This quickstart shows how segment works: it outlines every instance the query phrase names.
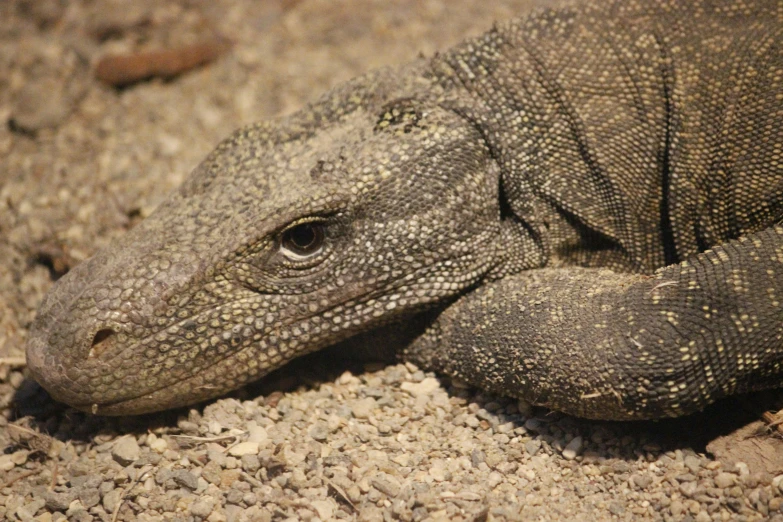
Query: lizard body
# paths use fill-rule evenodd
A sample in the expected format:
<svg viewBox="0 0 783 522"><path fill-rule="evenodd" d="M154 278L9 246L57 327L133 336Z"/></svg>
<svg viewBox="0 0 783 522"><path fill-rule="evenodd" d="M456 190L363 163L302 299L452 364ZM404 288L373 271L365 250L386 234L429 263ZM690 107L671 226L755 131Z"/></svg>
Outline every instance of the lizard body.
<svg viewBox="0 0 783 522"><path fill-rule="evenodd" d="M170 199L120 241L63 277L42 303L26 352L32 373L54 397L82 409L105 414L137 413L192 403L240 387L300 355L387 326L422 320L426 331L397 347L402 357L487 389L590 418L631 419L685 415L729 394L780 386L783 355L783 227L783 110L783 1L623 1L540 12L499 26L444 53L400 68L377 71L344 84L290 117L241 129L214 150Z"/></svg>

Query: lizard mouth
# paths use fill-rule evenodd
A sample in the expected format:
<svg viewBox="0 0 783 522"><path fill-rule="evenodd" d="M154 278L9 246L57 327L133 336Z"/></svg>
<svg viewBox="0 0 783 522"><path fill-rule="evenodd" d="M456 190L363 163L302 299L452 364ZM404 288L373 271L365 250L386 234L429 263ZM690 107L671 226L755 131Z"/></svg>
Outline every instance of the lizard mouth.
<svg viewBox="0 0 783 522"><path fill-rule="evenodd" d="M129 332L107 325L94 325L87 332L76 334L73 338L92 339L83 349L69 349L62 345L74 346L78 343L60 342L57 333L75 318L57 317L55 313L40 314L31 328L26 347L27 364L34 378L57 400L83 411L101 414L139 414L194 403L229 391L255 378L252 374L242 382L236 381L229 388L218 377L208 380L203 377L205 370L214 373L217 367L231 367L231 359L243 351L252 352L257 359L266 357L255 347L247 345L233 349L205 351L195 342L177 349L178 353L165 352L155 346L161 334L181 335L184 324L192 324L210 314L216 314L248 298L243 298L224 303L217 307L200 310L195 314L158 330L150 331L141 338L121 340L121 336L130 337ZM276 357L268 357L274 366L262 373L270 371L286 362ZM224 344L229 347L236 335ZM282 325L278 328L290 328Z"/></svg>
<svg viewBox="0 0 783 522"><path fill-rule="evenodd" d="M221 395L262 377L297 357L350 337L380 321L368 306L362 325L345 321L336 333L333 325L314 334L307 341L288 348L269 342L269 333L254 342L253 335L248 336L232 350L203 352L199 347L199 340L184 346L181 354L193 355L183 364L170 364L176 354L162 353L156 358L142 357L146 349L155 348L156 339L163 333L181 332L184 323L195 323L206 314L214 314L229 310L232 306L258 298L257 293L220 304L217 308L201 309L195 314L125 345L119 341L120 332L108 326L95 325L90 337L89 351L76 358L58 356L62 350L56 350L51 341L51 330L63 322L64 318L40 317L31 330L27 348L28 365L34 377L54 398L82 411L105 415L141 414L195 403ZM384 308L389 302L390 287L399 290L405 283L402 278L363 296L345 295L335 301L335 295L329 295L332 301L327 308L299 316L280 318L274 323L273 335L282 339L283 332L290 332L327 313L361 303L374 302L376 307ZM399 310L399 315L415 310Z"/></svg>

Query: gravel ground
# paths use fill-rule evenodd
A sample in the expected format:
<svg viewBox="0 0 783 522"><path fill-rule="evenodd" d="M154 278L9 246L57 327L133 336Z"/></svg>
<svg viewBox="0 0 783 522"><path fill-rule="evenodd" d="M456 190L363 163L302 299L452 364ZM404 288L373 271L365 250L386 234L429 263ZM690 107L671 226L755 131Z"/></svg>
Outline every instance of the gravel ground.
<svg viewBox="0 0 783 522"><path fill-rule="evenodd" d="M783 501L779 440L761 432L739 405L750 401L724 402L705 414L674 422L623 424L586 422L470 390L407 365L357 365L316 354L232 396L192 409L127 419L91 417L56 404L24 374L23 344L37 304L54 279L147 216L221 138L240 125L291 111L329 87L373 67L404 62L421 53L430 54L543 1L410 1L182 0L177 2L80 0L6 0L0 3L0 284L0 447L0 520L177 520L185 521L350 520L781 520ZM158 79L116 89L100 83L93 70L104 54L175 48L209 40L217 35L229 36L235 46L214 63L166 81Z"/></svg>

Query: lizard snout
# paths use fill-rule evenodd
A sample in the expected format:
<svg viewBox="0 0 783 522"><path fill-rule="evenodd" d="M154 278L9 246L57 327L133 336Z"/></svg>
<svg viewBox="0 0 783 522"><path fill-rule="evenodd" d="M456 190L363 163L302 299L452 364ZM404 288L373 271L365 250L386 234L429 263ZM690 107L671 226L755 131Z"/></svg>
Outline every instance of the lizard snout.
<svg viewBox="0 0 783 522"><path fill-rule="evenodd" d="M31 328L26 349L29 367L34 378L56 399L80 410L103 414L128 414L141 413L193 402L239 386L244 373L232 357L241 355L243 363L249 365L250 344L259 341L261 335L254 327L266 325L255 317L249 326L244 317L233 313L237 306L227 296L235 296L239 303L256 295L248 291L240 295L227 279L203 281L209 274L203 268L204 251L173 252L156 244L140 242L132 232L113 252L103 252L75 267L55 284L45 299ZM229 370L242 374L232 380L226 377ZM147 255L123 256L127 251L142 252Z"/></svg>
<svg viewBox="0 0 783 522"><path fill-rule="evenodd" d="M28 365L34 378L56 399L79 409L93 411L104 406L125 401L136 396L139 390L151 387L142 380L148 378L154 361L143 353L152 337L174 321L164 298L174 284L162 285L148 279L135 286L123 284L121 274L135 273L143 265L123 264L102 252L97 256L77 266L55 283L42 304L30 331L26 349Z"/></svg>
<svg viewBox="0 0 783 522"><path fill-rule="evenodd" d="M87 409L93 404L103 402L112 392L106 388L112 384L112 366L108 361L121 353L117 341L122 325L113 323L109 312L97 305L89 289L90 261L77 267L57 282L42 305L30 331L26 348L26 355L28 366L34 378L56 399L81 409Z"/></svg>

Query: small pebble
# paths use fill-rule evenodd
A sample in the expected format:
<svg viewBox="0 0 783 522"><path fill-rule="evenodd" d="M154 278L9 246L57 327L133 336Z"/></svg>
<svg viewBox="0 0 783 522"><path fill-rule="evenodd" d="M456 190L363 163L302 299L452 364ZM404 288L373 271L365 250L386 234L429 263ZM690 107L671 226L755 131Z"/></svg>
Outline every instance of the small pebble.
<svg viewBox="0 0 783 522"><path fill-rule="evenodd" d="M190 512L192 516L204 518L208 517L213 510L215 505L215 500L211 497L206 496L201 498L190 506Z"/></svg>
<svg viewBox="0 0 783 522"><path fill-rule="evenodd" d="M16 465L14 463L10 454L0 455L0 471L6 472L12 470Z"/></svg>
<svg viewBox="0 0 783 522"><path fill-rule="evenodd" d="M172 471L171 476L175 483L183 487L192 491L196 490L198 486L198 478L192 473L186 470L182 469L179 469Z"/></svg>
<svg viewBox="0 0 783 522"><path fill-rule="evenodd" d="M156 439L148 443L149 447L154 451L160 454L164 453L168 448L168 444L166 440L162 438L156 438Z"/></svg>
<svg viewBox="0 0 783 522"><path fill-rule="evenodd" d="M11 454L11 462L16 466L22 466L27 462L30 451L26 450L18 450Z"/></svg>
<svg viewBox="0 0 783 522"><path fill-rule="evenodd" d="M112 456L116 462L124 466L128 465L139 459L140 453L140 448L136 440L133 436L125 436L117 441L112 448Z"/></svg>
<svg viewBox="0 0 783 522"><path fill-rule="evenodd" d="M523 417L528 418L532 417L533 413L533 405L529 402L523 399L518 399L517 404L517 408L519 412Z"/></svg>
<svg viewBox="0 0 783 522"><path fill-rule="evenodd" d="M40 498L32 501L24 505L17 508L16 513L17 517L24 522L34 519L32 518L44 507L46 503L44 499Z"/></svg>
<svg viewBox="0 0 783 522"><path fill-rule="evenodd" d="M323 422L318 422L310 428L309 433L311 437L315 440L320 441L327 441L329 434L329 430L327 424Z"/></svg>
<svg viewBox="0 0 783 522"><path fill-rule="evenodd" d="M332 519L335 508L334 502L330 500L314 500L309 503L315 510L321 520L326 521Z"/></svg>
<svg viewBox="0 0 783 522"><path fill-rule="evenodd" d="M531 457L536 455L540 450L542 445L540 440L534 439L527 441L524 445L526 451Z"/></svg>
<svg viewBox="0 0 783 522"><path fill-rule="evenodd" d="M698 473L701 467L702 461L697 457L690 455L685 457L684 462L685 466L694 474Z"/></svg>
<svg viewBox="0 0 783 522"><path fill-rule="evenodd" d="M389 497L395 497L399 494L401 486L399 481L393 476L386 473L380 473L371 480L371 485Z"/></svg>
<svg viewBox="0 0 783 522"><path fill-rule="evenodd" d="M76 498L78 493L75 488L71 488L64 492L45 491L43 494L43 500L44 498L46 508L53 511L63 511L67 510L69 506Z"/></svg>
<svg viewBox="0 0 783 522"><path fill-rule="evenodd" d="M405 382L400 385L400 388L415 397L429 395L440 388L440 382L435 378L431 377L427 377L416 383L412 382Z"/></svg>
<svg viewBox="0 0 783 522"><path fill-rule="evenodd" d="M429 470L428 473L433 479L439 482L446 480L447 475L447 471L442 461L437 460Z"/></svg>
<svg viewBox="0 0 783 522"><path fill-rule="evenodd" d="M230 448L228 453L232 456L237 457L241 457L245 455L256 455L259 451L259 443L257 442L246 441L237 444Z"/></svg>
<svg viewBox="0 0 783 522"><path fill-rule="evenodd" d="M269 438L267 430L263 426L253 425L248 428L248 436L247 441L257 443L259 447L266 443Z"/></svg>
<svg viewBox="0 0 783 522"><path fill-rule="evenodd" d="M351 404L351 410L354 417L358 419L366 419L369 417L376 406L376 400L370 397L366 397L366 398L355 401Z"/></svg>
<svg viewBox="0 0 783 522"><path fill-rule="evenodd" d="M716 487L721 488L727 488L733 486L736 482L737 477L733 474L725 472L720 472L715 476L714 481Z"/></svg>
<svg viewBox="0 0 783 522"><path fill-rule="evenodd" d="M634 475L632 480L637 487L644 489L648 487L652 484L653 480L652 476L646 475Z"/></svg>
<svg viewBox="0 0 783 522"><path fill-rule="evenodd" d="M90 487L86 487L81 489L79 493L78 497L85 509L89 509L99 504L101 500L100 493L97 489Z"/></svg>
<svg viewBox="0 0 783 522"><path fill-rule="evenodd" d="M583 444L583 440L581 436L575 437L567 444L562 453L563 457L567 460L571 460L575 459L580 452Z"/></svg>
<svg viewBox="0 0 783 522"><path fill-rule="evenodd" d="M120 501L122 493L121 489L117 488L103 495L102 504L105 510L110 513L113 513L117 505Z"/></svg>
<svg viewBox="0 0 783 522"><path fill-rule="evenodd" d="M538 433L541 431L543 425L542 421L536 418L530 418L525 421L524 427L526 430Z"/></svg>
<svg viewBox="0 0 783 522"><path fill-rule="evenodd" d="M609 511L613 514L619 516L623 515L625 513L626 507L624 503L620 501L613 501L609 503Z"/></svg>
<svg viewBox="0 0 783 522"><path fill-rule="evenodd" d="M63 91L62 82L52 78L44 78L34 82L28 83L19 93L12 111L12 118L15 126L27 132L34 133L46 128L56 127L65 121L73 108L72 104Z"/></svg>

